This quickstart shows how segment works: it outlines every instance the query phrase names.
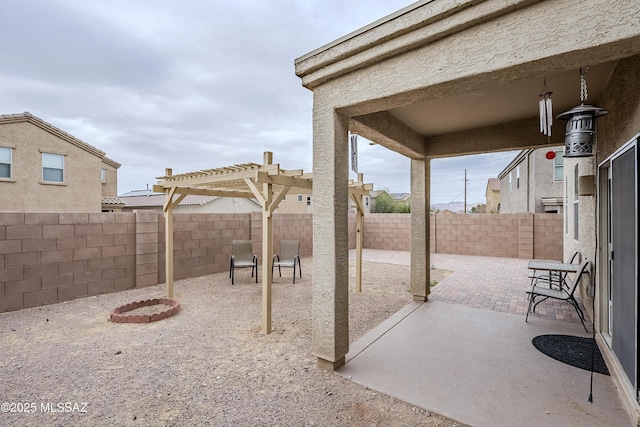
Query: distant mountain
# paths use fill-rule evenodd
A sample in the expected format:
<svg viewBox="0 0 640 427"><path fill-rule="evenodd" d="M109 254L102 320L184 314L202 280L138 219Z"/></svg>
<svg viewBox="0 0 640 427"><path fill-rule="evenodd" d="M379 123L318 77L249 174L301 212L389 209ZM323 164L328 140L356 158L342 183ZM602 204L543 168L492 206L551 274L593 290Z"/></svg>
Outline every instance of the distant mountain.
<svg viewBox="0 0 640 427"><path fill-rule="evenodd" d="M460 201L445 203L437 203L431 205L431 209L443 211L448 210L455 213L462 212L464 211L464 202ZM472 208L482 203L467 203L467 211L470 212Z"/></svg>

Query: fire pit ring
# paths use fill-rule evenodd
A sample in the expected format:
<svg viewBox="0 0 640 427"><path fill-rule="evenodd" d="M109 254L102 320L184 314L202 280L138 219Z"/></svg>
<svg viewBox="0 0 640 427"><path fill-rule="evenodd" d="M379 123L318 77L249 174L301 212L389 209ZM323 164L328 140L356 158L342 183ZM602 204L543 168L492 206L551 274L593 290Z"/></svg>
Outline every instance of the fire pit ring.
<svg viewBox="0 0 640 427"><path fill-rule="evenodd" d="M110 321L116 323L146 323L158 321L172 316L178 313L180 309L180 303L176 300L169 298L154 298L130 303L114 308L110 314ZM166 309L152 314L139 314L127 313L129 312L142 307L154 306L155 305L164 305L168 307Z"/></svg>

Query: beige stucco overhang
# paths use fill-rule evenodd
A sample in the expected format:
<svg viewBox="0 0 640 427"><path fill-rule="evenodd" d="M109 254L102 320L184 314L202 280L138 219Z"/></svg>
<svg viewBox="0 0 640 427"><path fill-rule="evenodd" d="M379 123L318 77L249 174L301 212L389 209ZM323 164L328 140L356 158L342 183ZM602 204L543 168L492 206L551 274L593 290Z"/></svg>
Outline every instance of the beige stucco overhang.
<svg viewBox="0 0 640 427"><path fill-rule="evenodd" d="M274 212L289 190L295 189L297 193L308 194L312 193L313 175L299 170L285 170L273 162L272 152L264 152L263 164L249 163L174 175L172 169L166 169L165 175L158 178L158 183L152 187L155 192L162 192L166 194L163 209L165 220L165 242L167 297L173 298L174 289L173 248L173 209L188 195L200 195L222 197L255 198L261 205L263 214L262 257L262 333L269 334L272 330L271 310L272 290L273 227L272 222ZM373 184L364 184L362 174L358 174L358 181L349 180L346 184L349 188L349 195L356 205L357 234L356 239L357 250L356 291L361 290L362 254L362 228L364 212L362 197L366 195L373 189Z"/></svg>
<svg viewBox="0 0 640 427"><path fill-rule="evenodd" d="M348 272L343 265L346 261L347 243L341 236L346 228L346 206L332 201L347 200L347 187L342 184L348 174L347 140L349 130L411 158L412 226L411 290L416 300L427 300L429 279L429 165L432 158L559 145L563 144L563 122L556 122L550 140L538 132L538 99L546 78L548 90L553 92L554 114L565 111L580 103L580 69L587 70L588 103L597 103L618 60L640 53L640 3L628 0L423 0L296 59L295 70L303 85L314 93L313 119L314 165L314 254L322 253L324 257L314 257L313 350L320 365L332 369L343 363L348 349Z"/></svg>

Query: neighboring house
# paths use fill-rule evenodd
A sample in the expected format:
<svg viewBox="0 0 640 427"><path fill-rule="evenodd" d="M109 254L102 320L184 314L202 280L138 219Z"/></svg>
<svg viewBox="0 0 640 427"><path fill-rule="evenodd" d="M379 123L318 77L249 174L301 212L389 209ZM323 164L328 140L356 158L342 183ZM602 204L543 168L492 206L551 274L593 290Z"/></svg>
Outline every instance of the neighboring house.
<svg viewBox="0 0 640 427"><path fill-rule="evenodd" d="M544 148L522 150L498 176L500 183L500 213L519 213L523 212L540 213L562 213L564 204L563 159L564 149L563 145ZM547 152L554 152L555 156L552 160L546 157Z"/></svg>
<svg viewBox="0 0 640 427"><path fill-rule="evenodd" d="M283 199L278 206L276 210L277 213L312 213L312 194L304 194L288 193Z"/></svg>
<svg viewBox="0 0 640 427"><path fill-rule="evenodd" d="M104 210L118 210L122 205L117 200L117 170L120 164L106 157L104 152L84 142L25 111L25 113L0 115L0 201L0 210L5 211L32 212L100 212Z"/></svg>
<svg viewBox="0 0 640 427"><path fill-rule="evenodd" d="M384 190L371 191L371 213L388 212L389 207L392 207L393 212L410 212L410 201L411 197L410 193L389 193ZM381 199L385 205L384 208L376 207L376 203ZM388 203L391 206L386 206Z"/></svg>
<svg viewBox="0 0 640 427"><path fill-rule="evenodd" d="M486 213L496 213L500 212L501 197L500 192L500 181L497 177L488 179L485 195L486 203Z"/></svg>
<svg viewBox="0 0 640 427"><path fill-rule="evenodd" d="M640 3L636 1L526 1L478 2L470 0L435 0L418 2L295 59L295 73L313 94L314 203L314 252L324 256L314 258L314 295L323 295L312 302L313 323L312 346L319 366L333 370L344 364L349 345L348 269L334 260L348 259L348 242L335 236L348 228L345 204L332 202L346 197L348 165L346 157L349 131L410 158L412 196L410 290L414 301L427 302L430 291L429 193L431 159L512 150L542 149L565 144L565 122L557 120L557 114L574 109L579 104L580 78L587 67L588 103L607 110L608 115L594 119L588 113L569 123L580 129L597 122L590 134L596 136L591 157L564 157L562 175L566 192L565 225L562 234L565 261L574 249L591 261L591 274L577 292L594 326L596 340L620 394L603 396L603 400L622 398L636 425L640 419L640 352L637 345L640 334L640 293L638 289L638 173L640 129ZM501 211L506 211L508 197L528 212L563 209L557 202L558 192L547 193L536 187L535 193L517 198L507 192L525 191L524 179L545 175L552 186L558 181L552 160L534 161L535 153L529 153L537 167L525 170L526 163L521 163L518 189L517 163L505 174L501 194ZM538 100L544 81L553 95L553 132L548 137L540 133ZM556 204L542 204L548 193ZM535 249L526 247L533 259ZM412 346L411 336L404 345Z"/></svg>
<svg viewBox="0 0 640 427"><path fill-rule="evenodd" d="M220 197L193 195L187 195L174 210L175 213L238 213L257 212L261 211L260 205L252 199L244 198ZM165 193L155 193L151 190L134 190L119 196L119 198L124 204L122 211L127 212L143 210L149 210L161 212L165 199Z"/></svg>
<svg viewBox="0 0 640 427"><path fill-rule="evenodd" d="M312 213L313 207L311 194L297 194L287 194L283 200L281 201L276 210L277 213ZM364 213L367 214L371 212L371 200L370 196L363 196L363 204L365 211ZM356 208L355 204L351 198L349 198L349 213L356 212Z"/></svg>

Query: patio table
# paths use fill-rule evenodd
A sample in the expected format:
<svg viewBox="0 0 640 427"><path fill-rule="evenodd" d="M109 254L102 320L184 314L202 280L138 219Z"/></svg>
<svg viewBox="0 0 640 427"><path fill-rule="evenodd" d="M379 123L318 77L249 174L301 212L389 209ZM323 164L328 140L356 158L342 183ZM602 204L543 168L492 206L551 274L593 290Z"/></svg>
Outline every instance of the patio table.
<svg viewBox="0 0 640 427"><path fill-rule="evenodd" d="M578 271L579 266L575 264L558 262L556 261L537 261L533 260L528 263L528 269L533 271L532 280L531 284L533 287L535 280L539 277L535 275L535 271L547 271L549 274L549 285L554 284L554 276L556 277L557 283L561 289L564 283L563 276L569 273L574 273Z"/></svg>

